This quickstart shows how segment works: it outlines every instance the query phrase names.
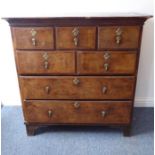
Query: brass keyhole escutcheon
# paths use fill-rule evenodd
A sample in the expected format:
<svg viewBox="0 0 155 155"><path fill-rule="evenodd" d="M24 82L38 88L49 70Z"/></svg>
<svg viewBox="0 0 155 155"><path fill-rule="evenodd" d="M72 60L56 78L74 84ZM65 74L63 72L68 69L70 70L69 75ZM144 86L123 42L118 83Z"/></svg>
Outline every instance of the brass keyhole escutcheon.
<svg viewBox="0 0 155 155"><path fill-rule="evenodd" d="M74 86L75 85L79 85L80 84L80 80L78 78L74 78L73 81Z"/></svg>
<svg viewBox="0 0 155 155"><path fill-rule="evenodd" d="M75 102L74 105L74 106L76 109L80 108L80 103L79 102Z"/></svg>
<svg viewBox="0 0 155 155"><path fill-rule="evenodd" d="M109 52L105 52L104 55L104 59L106 60L110 59L111 56Z"/></svg>

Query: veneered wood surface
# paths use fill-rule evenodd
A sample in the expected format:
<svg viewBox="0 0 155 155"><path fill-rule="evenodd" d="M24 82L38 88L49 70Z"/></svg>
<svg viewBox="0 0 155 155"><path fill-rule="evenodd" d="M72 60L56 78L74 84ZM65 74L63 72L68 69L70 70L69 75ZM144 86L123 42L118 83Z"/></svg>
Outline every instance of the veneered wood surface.
<svg viewBox="0 0 155 155"><path fill-rule="evenodd" d="M111 60L117 57L117 61L108 61L110 65L109 71L111 71L110 75L115 75L124 74L122 77L118 76L96 76L93 77L90 75L95 74L102 75L102 73L100 73L102 64L101 57L95 56L91 54L80 55L82 61L88 59L94 63L87 62L81 65L81 60L80 61L80 66L75 66L75 71L78 67L81 73L78 75L87 74L91 77L76 76L80 80L80 84L76 85L72 82L75 77L61 76L55 76L51 77L47 76L19 76L20 73L18 73L21 94L25 119L29 125L27 132L30 133L35 128L41 125L56 124L88 124L110 124L114 125L118 123L118 125L125 124L126 126L124 131L130 127L132 118L133 105L137 70L135 70L134 76L123 76L126 74L121 72L126 72L133 74L132 66L136 58L130 59L128 69L124 67L126 66L125 60L128 59L129 55L120 60L117 55L113 54L113 51L110 51L112 55ZM21 49L28 50L32 49L37 50L45 49L46 50L55 49L55 43L61 49L63 50L68 48L77 50L78 49L85 51L88 50L116 50L116 52L121 52L121 50L137 50L137 60L135 68L137 69L138 65L140 49L142 26L145 20L151 16L134 17L134 16L125 17L121 15L117 17L112 16L100 17L82 17L38 18L6 18L10 25L12 30L13 41L15 52L15 57L17 62L17 55L16 50ZM70 30L63 30L66 34L59 33L63 36L60 41L63 42L60 47L59 42L57 44L55 38L56 36L55 31L52 27L72 28L79 27L93 27L95 32L94 32L88 37L84 32L80 31L83 35L82 44L79 39L79 46L75 48L73 40L70 35ZM32 28L37 28L40 36L36 36L37 42L37 46L32 46L32 35L29 33ZM115 30L119 27L123 30L121 43L117 46L115 39ZM77 99L81 100L79 109L74 108L74 102L70 101L65 101L63 99ZM106 117L102 119L99 114L101 109L110 111ZM50 107L54 109L53 117L49 118L47 113ZM28 98L38 99L36 101L32 100L29 104L25 104L24 100ZM102 94L103 83L107 85L107 93ZM89 100L89 98L93 100L103 100L107 99L110 101L101 101L102 103L95 101L81 101L84 100ZM44 88L50 85L50 90L48 94ZM54 98L62 100L60 101L51 101L46 99L52 99ZM32 126L33 122L37 122L38 126ZM32 57L37 64L39 59ZM117 68L117 64L119 67L123 62L124 66ZM129 98L131 102L123 101ZM90 42L89 38L90 36L93 38ZM46 100L42 101L38 100L42 98ZM19 64L16 62L18 71ZM117 99L122 101L111 101ZM48 40L45 45L46 38ZM70 114L74 116L70 118ZM103 74L108 75L108 73L103 73ZM60 75L57 72L56 75ZM67 73L63 74L67 76ZM29 122L32 122L30 126ZM14 30L18 30L18 32ZM30 55L29 59L31 59Z"/></svg>
<svg viewBox="0 0 155 155"><path fill-rule="evenodd" d="M52 49L54 48L54 44L53 29L52 27L11 27L12 31L14 43L14 47L17 49ZM37 32L35 36L36 43L35 47L32 43L32 37L31 31L34 30Z"/></svg>
<svg viewBox="0 0 155 155"><path fill-rule="evenodd" d="M17 61L17 65L19 75L20 74L68 74L75 73L75 52L71 51L23 51L20 50L16 51ZM48 62L48 66L46 70L45 66L46 60ZM45 59L47 55L47 60Z"/></svg>
<svg viewBox="0 0 155 155"><path fill-rule="evenodd" d="M59 49L95 49L96 45L96 27L77 27L78 29L79 29L78 41L78 45L76 46L75 47L74 41L74 37L72 32L76 27L62 27L56 27L56 48Z"/></svg>
<svg viewBox="0 0 155 155"><path fill-rule="evenodd" d="M76 124L76 123L80 124L84 123L103 124L110 124L115 123L113 124L122 123L127 124L129 123L131 108L132 105L130 101L113 101L115 102L109 101L78 101L79 106L77 109L74 105L76 101L57 101L37 100L39 101L33 100L35 101L29 101L26 103L24 105L25 120L30 123L32 122L47 123L72 123ZM48 111L52 111L52 114L49 118ZM102 115L102 110L106 113L104 117Z"/></svg>
<svg viewBox="0 0 155 155"><path fill-rule="evenodd" d="M118 74L134 74L136 70L136 69L137 51L107 51L103 52L93 51L79 51L78 54L77 58L78 60L77 70L79 74ZM108 70L105 69L104 64L108 64ZM104 56L107 54L109 55L109 58L107 59L106 60Z"/></svg>
<svg viewBox="0 0 155 155"><path fill-rule="evenodd" d="M127 77L111 76L104 77L104 76L95 77L79 76L63 76L59 77L53 76L42 76L38 77L32 76L27 77L25 76L20 76L19 80L20 82L21 90L23 98L28 99L132 99L135 81L135 78L131 76ZM80 80L78 84L74 84L75 79L76 80ZM106 93L103 93L103 90L106 86ZM49 91L47 93L46 89L48 87Z"/></svg>
<svg viewBox="0 0 155 155"><path fill-rule="evenodd" d="M103 26L98 28L98 47L99 49L112 48L118 48L116 49L125 48L138 48L139 39L140 31L140 26ZM116 31L119 27L122 31L121 39L120 44L116 44Z"/></svg>

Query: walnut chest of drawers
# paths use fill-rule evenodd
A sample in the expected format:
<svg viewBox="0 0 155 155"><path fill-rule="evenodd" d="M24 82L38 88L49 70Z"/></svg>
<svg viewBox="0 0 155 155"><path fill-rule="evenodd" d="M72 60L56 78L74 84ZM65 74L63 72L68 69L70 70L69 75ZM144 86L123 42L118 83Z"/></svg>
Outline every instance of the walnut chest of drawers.
<svg viewBox="0 0 155 155"><path fill-rule="evenodd" d="M131 125L137 74L143 23L148 18L147 16L125 17L97 17L87 18L83 17L45 18L6 18L10 25L11 29L16 65L18 76L21 95L22 105L25 123L28 135L33 135L35 131L38 127L49 125L100 125L117 126L122 128L125 136L129 135Z"/></svg>

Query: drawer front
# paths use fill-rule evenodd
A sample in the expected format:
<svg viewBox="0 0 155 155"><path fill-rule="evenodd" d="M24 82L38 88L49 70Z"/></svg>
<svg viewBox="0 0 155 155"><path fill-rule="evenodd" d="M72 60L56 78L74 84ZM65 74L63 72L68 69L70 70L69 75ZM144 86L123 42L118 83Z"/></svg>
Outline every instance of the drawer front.
<svg viewBox="0 0 155 155"><path fill-rule="evenodd" d="M56 48L59 49L94 49L96 45L96 27L57 27L56 30Z"/></svg>
<svg viewBox="0 0 155 155"><path fill-rule="evenodd" d="M24 108L25 120L28 122L50 123L57 123L55 124L62 123L76 123L80 124L84 123L105 124L117 124L121 123L128 124L130 121L131 105L132 105L130 101L116 101L118 102L106 101L76 101L50 101L44 100L46 101L40 100L42 101L29 101L24 104Z"/></svg>
<svg viewBox="0 0 155 155"><path fill-rule="evenodd" d="M95 51L91 52L92 51L84 52L80 52L82 51L78 52L78 73L83 74L134 74L136 69L136 62L137 56L136 51L115 51L99 52Z"/></svg>
<svg viewBox="0 0 155 155"><path fill-rule="evenodd" d="M53 77L55 76L37 77L27 77L21 76L19 79L23 98L28 99L131 99L133 95L135 77L114 77L116 76L108 77L86 77L82 76L78 77L69 76Z"/></svg>
<svg viewBox="0 0 155 155"><path fill-rule="evenodd" d="M54 47L53 32L53 28L45 27L13 27L12 30L13 35L14 45L16 49L53 49Z"/></svg>
<svg viewBox="0 0 155 155"><path fill-rule="evenodd" d="M66 74L75 73L75 53L72 51L45 51L47 52L41 51L16 51L17 59L17 63L18 73L21 74Z"/></svg>
<svg viewBox="0 0 155 155"><path fill-rule="evenodd" d="M139 39L140 31L140 27L138 26L106 26L102 27L99 27L98 30L98 47L99 49L110 48L118 48L116 49L125 48L138 48Z"/></svg>

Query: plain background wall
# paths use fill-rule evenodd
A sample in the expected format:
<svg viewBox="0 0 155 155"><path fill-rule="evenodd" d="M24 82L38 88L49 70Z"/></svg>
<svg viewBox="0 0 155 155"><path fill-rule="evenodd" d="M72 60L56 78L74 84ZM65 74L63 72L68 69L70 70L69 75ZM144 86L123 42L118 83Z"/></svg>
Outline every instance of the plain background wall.
<svg viewBox="0 0 155 155"><path fill-rule="evenodd" d="M0 0L0 17L39 17L44 16L42 17L59 16L92 16L101 15L105 12L117 12L133 13L133 12L145 14L153 15L153 0L108 0L75 0L77 1L71 0L55 0L57 1L47 0L42 1L36 0L25 0L27 1L16 0L12 1L8 0ZM5 105L20 105L20 98L17 78L11 40L10 30L8 25L5 21L0 19L0 101ZM153 96L154 92L153 87L153 73L154 51L153 42L154 44L153 37L153 18L147 21L144 26L143 32L143 36L141 48L140 65L139 64L138 80L136 92L135 106L153 106Z"/></svg>

